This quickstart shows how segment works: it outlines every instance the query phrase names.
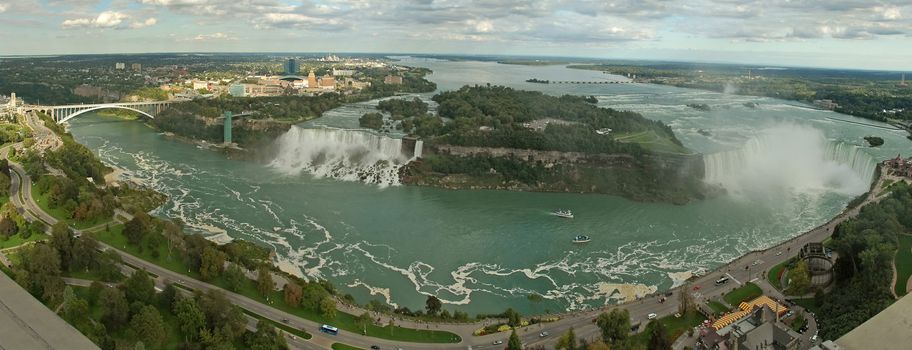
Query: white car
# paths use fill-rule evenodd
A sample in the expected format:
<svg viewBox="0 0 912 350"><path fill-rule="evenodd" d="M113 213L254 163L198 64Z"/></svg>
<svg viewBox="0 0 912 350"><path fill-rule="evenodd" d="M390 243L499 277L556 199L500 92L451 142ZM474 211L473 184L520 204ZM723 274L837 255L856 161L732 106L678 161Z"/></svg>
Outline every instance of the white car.
<svg viewBox="0 0 912 350"><path fill-rule="evenodd" d="M491 344L494 345L499 345L503 344L503 341L501 340L496 340Z"/></svg>
<svg viewBox="0 0 912 350"><path fill-rule="evenodd" d="M776 256L780 256L782 253L782 251L778 251L776 254Z"/></svg>
<svg viewBox="0 0 912 350"><path fill-rule="evenodd" d="M538 335L541 337L545 337L549 335L549 332L545 331L543 332L542 332Z"/></svg>
<svg viewBox="0 0 912 350"><path fill-rule="evenodd" d="M647 315L647 318L650 320L652 320L657 318L657 314L655 313L651 313Z"/></svg>

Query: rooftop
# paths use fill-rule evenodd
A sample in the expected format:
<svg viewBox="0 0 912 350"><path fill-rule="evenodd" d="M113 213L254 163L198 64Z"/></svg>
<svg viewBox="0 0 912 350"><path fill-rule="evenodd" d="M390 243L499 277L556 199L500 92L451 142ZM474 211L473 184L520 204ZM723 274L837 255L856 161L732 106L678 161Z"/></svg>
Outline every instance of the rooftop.
<svg viewBox="0 0 912 350"><path fill-rule="evenodd" d="M850 350L859 349L869 350L890 349L896 349L898 344L912 344L912 297L912 293L910 293L873 317L835 341L841 348Z"/></svg>
<svg viewBox="0 0 912 350"><path fill-rule="evenodd" d="M65 349L69 350L98 349L98 347L74 328L50 310L12 280L9 276L0 271L0 349Z"/></svg>

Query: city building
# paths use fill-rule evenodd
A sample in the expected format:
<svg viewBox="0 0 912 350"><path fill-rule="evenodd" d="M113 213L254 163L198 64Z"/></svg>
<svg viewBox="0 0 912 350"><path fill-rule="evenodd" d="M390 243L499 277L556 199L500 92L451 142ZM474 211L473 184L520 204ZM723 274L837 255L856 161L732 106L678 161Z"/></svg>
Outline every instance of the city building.
<svg viewBox="0 0 912 350"><path fill-rule="evenodd" d="M909 293L876 315L834 341L838 349L853 350L884 349L900 349L906 347L900 344L912 345L912 332L909 327L912 323L912 293ZM833 350L833 346L820 348Z"/></svg>
<svg viewBox="0 0 912 350"><path fill-rule="evenodd" d="M125 63L119 62L117 63L115 63L115 69L120 70L124 70L125 68Z"/></svg>
<svg viewBox="0 0 912 350"><path fill-rule="evenodd" d="M307 86L311 88L316 88L318 87L317 80L315 74L313 70L310 70L310 71L307 78Z"/></svg>
<svg viewBox="0 0 912 350"><path fill-rule="evenodd" d="M332 75L335 77L344 77L351 76L353 75L355 71L354 70L342 69L335 69L335 67L332 71Z"/></svg>
<svg viewBox="0 0 912 350"><path fill-rule="evenodd" d="M284 71L285 75L294 75L298 74L299 70L299 66L294 58L291 58L286 60L284 64Z"/></svg>
<svg viewBox="0 0 912 350"><path fill-rule="evenodd" d="M904 159L898 154L896 158L889 159L883 162L887 175L891 175L895 176L902 177L912 178L912 157Z"/></svg>
<svg viewBox="0 0 912 350"><path fill-rule="evenodd" d="M320 78L319 87L322 89L334 89L335 87L335 80L333 77L328 74L327 74Z"/></svg>
<svg viewBox="0 0 912 350"><path fill-rule="evenodd" d="M142 69L142 65L138 63L135 63L131 65L131 69L134 71L141 71Z"/></svg>
<svg viewBox="0 0 912 350"><path fill-rule="evenodd" d="M387 75L384 79L384 83L386 84L397 85L401 85L403 82L402 76L392 75Z"/></svg>
<svg viewBox="0 0 912 350"><path fill-rule="evenodd" d="M788 309L767 296L762 296L748 302L742 302L739 306L741 310L725 315L710 326L700 330L697 343L701 349L767 349L796 350L801 347L800 340L802 336L780 321L780 318Z"/></svg>
<svg viewBox="0 0 912 350"><path fill-rule="evenodd" d="M192 87L194 90L198 90L203 89L209 90L209 82L206 81L194 80L192 82Z"/></svg>

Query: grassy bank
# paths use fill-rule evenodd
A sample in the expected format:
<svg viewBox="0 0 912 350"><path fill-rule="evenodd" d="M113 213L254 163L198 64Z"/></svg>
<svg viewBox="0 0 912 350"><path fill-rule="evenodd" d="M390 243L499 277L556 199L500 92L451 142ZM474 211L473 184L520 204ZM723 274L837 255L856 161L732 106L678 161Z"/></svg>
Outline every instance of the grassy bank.
<svg viewBox="0 0 912 350"><path fill-rule="evenodd" d="M736 307L742 302L751 300L762 295L763 293L760 287L752 283L749 282L744 285L724 295L724 300L729 304Z"/></svg>
<svg viewBox="0 0 912 350"><path fill-rule="evenodd" d="M188 267L180 258L176 249L169 258L167 243L163 241L153 249L140 249L136 246L128 244L126 238L122 233L123 225L112 226L108 231L103 230L95 235L97 239L153 264L160 266L176 273L188 276L195 279L201 279L199 273ZM355 315L339 312L334 319L328 319L318 313L308 309L288 306L283 302L284 298L282 291L273 291L266 296L260 295L256 288L256 282L248 279L242 283L241 288L235 292L251 299L272 307L318 323L332 324L340 329L361 334L361 328L357 324ZM453 333L429 329L421 330L389 325L382 327L371 324L367 328L367 335L374 337L397 341L435 343L450 343L459 342L460 338ZM207 282L230 291L228 282L224 278L220 277Z"/></svg>
<svg viewBox="0 0 912 350"><path fill-rule="evenodd" d="M341 343L333 343L331 347L332 350L363 350L363 349L345 344Z"/></svg>
<svg viewBox="0 0 912 350"><path fill-rule="evenodd" d="M702 314L696 311L691 311L679 318L672 315L658 319L663 325L667 331L669 338L672 342L680 336L689 330L705 321L706 317ZM643 331L632 336L631 338L635 349L638 346L646 347L649 341L651 333L647 326Z"/></svg>
<svg viewBox="0 0 912 350"><path fill-rule="evenodd" d="M22 238L18 233L5 240L0 239L0 250L18 246L26 243L31 242L45 240L49 237L44 234L33 234L27 238Z"/></svg>

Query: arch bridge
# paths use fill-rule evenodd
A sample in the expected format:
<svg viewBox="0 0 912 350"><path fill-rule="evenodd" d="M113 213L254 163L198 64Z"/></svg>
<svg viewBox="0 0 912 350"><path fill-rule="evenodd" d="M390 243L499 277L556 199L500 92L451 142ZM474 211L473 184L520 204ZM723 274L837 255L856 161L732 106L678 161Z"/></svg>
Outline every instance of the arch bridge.
<svg viewBox="0 0 912 350"><path fill-rule="evenodd" d="M154 119L156 115L174 103L184 102L182 101L154 101L152 102L138 102L116 103L90 104L68 105L46 106L33 105L23 107L27 111L38 111L46 113L57 123L63 123L82 114L103 109L118 109L129 110L150 118Z"/></svg>

